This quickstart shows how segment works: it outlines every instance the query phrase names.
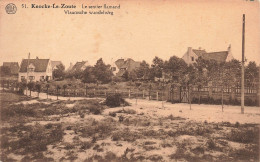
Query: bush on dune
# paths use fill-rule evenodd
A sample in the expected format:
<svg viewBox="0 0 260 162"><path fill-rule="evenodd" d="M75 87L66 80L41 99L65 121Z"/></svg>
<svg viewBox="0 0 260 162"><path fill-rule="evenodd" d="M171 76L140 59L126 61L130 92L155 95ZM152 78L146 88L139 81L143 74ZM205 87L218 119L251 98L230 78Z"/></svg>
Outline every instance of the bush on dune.
<svg viewBox="0 0 260 162"><path fill-rule="evenodd" d="M131 105L123 99L121 95L122 94L113 94L108 96L107 97L105 101L105 105L106 105L110 107L118 107L122 105L127 106Z"/></svg>

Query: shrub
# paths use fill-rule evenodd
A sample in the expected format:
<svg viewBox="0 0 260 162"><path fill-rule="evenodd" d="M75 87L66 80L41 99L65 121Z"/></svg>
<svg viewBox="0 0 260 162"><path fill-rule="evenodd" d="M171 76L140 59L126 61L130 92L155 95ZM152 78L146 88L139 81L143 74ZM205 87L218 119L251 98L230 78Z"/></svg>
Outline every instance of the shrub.
<svg viewBox="0 0 260 162"><path fill-rule="evenodd" d="M208 148L212 150L216 148L216 142L214 140L210 139L207 141Z"/></svg>
<svg viewBox="0 0 260 162"><path fill-rule="evenodd" d="M116 112L109 112L109 116L116 117L117 113L116 115Z"/></svg>
<svg viewBox="0 0 260 162"><path fill-rule="evenodd" d="M45 129L45 126L38 124L37 124L33 126L26 127L16 128L22 131L26 132L20 136L17 141L11 141L7 144L11 150L12 152L16 152L24 154L31 153L35 153L48 150L47 149L47 145L52 144L59 141L63 138L63 131L61 127L61 124L53 124L51 129Z"/></svg>
<svg viewBox="0 0 260 162"><path fill-rule="evenodd" d="M80 148L84 150L90 149L93 145L93 143L89 142L82 142Z"/></svg>
<svg viewBox="0 0 260 162"><path fill-rule="evenodd" d="M64 149L69 150L76 148L75 147L73 144L69 143L65 143L65 145Z"/></svg>
<svg viewBox="0 0 260 162"><path fill-rule="evenodd" d="M256 106L257 105L256 101L254 101L250 98L245 98L245 105L248 106Z"/></svg>
<svg viewBox="0 0 260 162"><path fill-rule="evenodd" d="M85 116L84 112L83 114L82 112L80 115L80 118L84 118Z"/></svg>
<svg viewBox="0 0 260 162"><path fill-rule="evenodd" d="M108 95L105 101L105 104L110 107L118 107L122 105L128 106L130 104L124 100L121 95L122 94L110 94L112 95Z"/></svg>
<svg viewBox="0 0 260 162"><path fill-rule="evenodd" d="M39 114L36 109L35 109L31 106L26 106L22 104L18 104L20 105L12 105L5 107L6 106L1 107L1 120L7 120L11 118L22 116L33 117L39 117Z"/></svg>
<svg viewBox="0 0 260 162"><path fill-rule="evenodd" d="M113 130L115 129L114 122L110 122L103 120L105 121L99 121L101 122L95 121L93 121L91 125L91 123L85 127L79 130L81 133L82 131L82 136L85 137L92 137L97 135L97 137L102 138L102 139L110 135Z"/></svg>
<svg viewBox="0 0 260 162"><path fill-rule="evenodd" d="M229 135L228 134L228 139L232 141L243 143L257 143L257 142L259 138L259 128L255 127L257 128L243 128L239 130L237 129L232 129Z"/></svg>
<svg viewBox="0 0 260 162"><path fill-rule="evenodd" d="M103 109L101 106L97 105L94 105L90 107L89 110L89 111L95 115L98 115L102 113Z"/></svg>
<svg viewBox="0 0 260 162"><path fill-rule="evenodd" d="M112 136L111 137L112 140L115 141L123 140L124 141L132 142L136 141L136 140L141 138L141 135L137 133L139 132L130 131L129 129L124 129L123 131L119 131L113 132Z"/></svg>

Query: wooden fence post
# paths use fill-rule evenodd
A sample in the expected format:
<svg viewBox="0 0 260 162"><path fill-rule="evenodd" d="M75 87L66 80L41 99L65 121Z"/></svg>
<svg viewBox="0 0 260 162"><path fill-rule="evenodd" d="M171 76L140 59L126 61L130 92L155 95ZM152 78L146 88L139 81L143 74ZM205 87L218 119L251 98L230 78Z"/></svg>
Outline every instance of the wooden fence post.
<svg viewBox="0 0 260 162"><path fill-rule="evenodd" d="M143 100L145 97L145 91L143 89Z"/></svg>
<svg viewBox="0 0 260 162"><path fill-rule="evenodd" d="M159 100L159 92L157 90L157 96L156 97L158 102Z"/></svg>
<svg viewBox="0 0 260 162"><path fill-rule="evenodd" d="M129 88L129 98L131 98L131 90Z"/></svg>

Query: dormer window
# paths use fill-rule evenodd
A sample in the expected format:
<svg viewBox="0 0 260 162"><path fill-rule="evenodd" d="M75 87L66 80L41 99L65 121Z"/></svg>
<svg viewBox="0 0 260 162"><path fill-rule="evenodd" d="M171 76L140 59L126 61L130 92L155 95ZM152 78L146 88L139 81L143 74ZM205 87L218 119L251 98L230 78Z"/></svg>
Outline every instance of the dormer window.
<svg viewBox="0 0 260 162"><path fill-rule="evenodd" d="M34 72L35 68L36 67L32 64L31 63L28 67L28 72Z"/></svg>

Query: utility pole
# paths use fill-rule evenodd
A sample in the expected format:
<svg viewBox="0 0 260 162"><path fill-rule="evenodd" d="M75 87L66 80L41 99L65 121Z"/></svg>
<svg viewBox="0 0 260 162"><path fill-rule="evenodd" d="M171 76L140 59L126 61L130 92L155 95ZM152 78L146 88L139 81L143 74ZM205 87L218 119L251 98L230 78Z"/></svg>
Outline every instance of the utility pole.
<svg viewBox="0 0 260 162"><path fill-rule="evenodd" d="M243 14L243 19L242 34L242 69L241 84L241 114L244 114L244 97L245 99L244 94L244 61L245 63L244 59L244 55L245 43L245 14Z"/></svg>

